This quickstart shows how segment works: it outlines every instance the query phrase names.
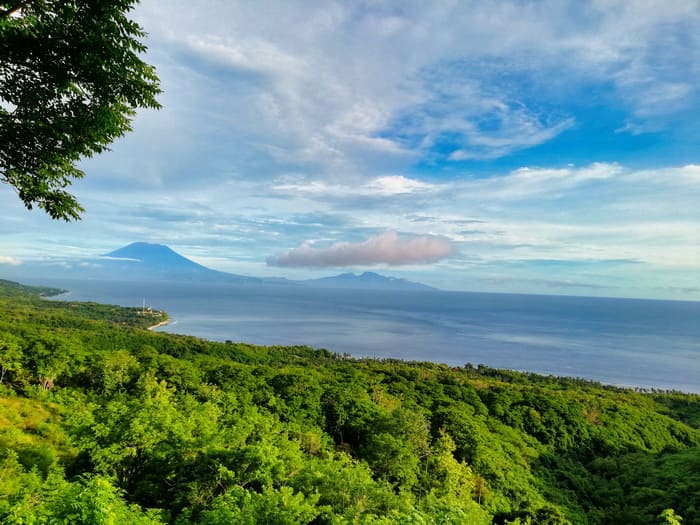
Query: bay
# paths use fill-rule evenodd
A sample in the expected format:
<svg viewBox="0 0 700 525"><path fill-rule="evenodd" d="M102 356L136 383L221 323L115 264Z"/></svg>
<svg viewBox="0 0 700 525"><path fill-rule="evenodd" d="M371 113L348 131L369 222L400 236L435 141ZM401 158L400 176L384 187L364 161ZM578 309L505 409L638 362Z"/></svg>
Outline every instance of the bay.
<svg viewBox="0 0 700 525"><path fill-rule="evenodd" d="M394 358L445 363L456 367L468 363L551 375L579 377L621 386L700 392L700 303L696 302L453 292L397 292L311 288L274 285L243 285L179 282L127 282L79 280L45 280L40 284L60 286L71 291L58 299L100 302L125 306L141 306L144 299L150 308L167 310L173 322L158 330L222 341L229 340L264 345L308 345L358 357Z"/></svg>

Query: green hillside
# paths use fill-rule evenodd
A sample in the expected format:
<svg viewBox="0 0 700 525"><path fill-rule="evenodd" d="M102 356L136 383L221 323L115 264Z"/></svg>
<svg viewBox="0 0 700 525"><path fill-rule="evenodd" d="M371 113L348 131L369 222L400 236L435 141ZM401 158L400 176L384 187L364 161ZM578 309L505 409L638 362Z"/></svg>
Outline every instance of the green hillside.
<svg viewBox="0 0 700 525"><path fill-rule="evenodd" d="M165 318L165 314L146 315L137 309L42 300L38 293L58 293L1 281L0 292L0 523L183 524L629 524L674 523L677 514L685 525L700 524L700 397L675 393L640 393L573 379L559 379L479 367L452 368L438 364L349 358L309 347L261 347L238 343L219 343L145 330Z"/></svg>

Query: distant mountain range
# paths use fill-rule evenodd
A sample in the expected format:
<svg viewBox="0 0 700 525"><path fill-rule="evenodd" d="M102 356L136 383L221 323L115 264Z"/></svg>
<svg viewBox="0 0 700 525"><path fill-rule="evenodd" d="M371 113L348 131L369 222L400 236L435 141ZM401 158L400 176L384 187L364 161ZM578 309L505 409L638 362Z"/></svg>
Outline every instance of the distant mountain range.
<svg viewBox="0 0 700 525"><path fill-rule="evenodd" d="M299 286L340 289L364 289L394 291L427 291L436 289L429 286L399 278L389 277L370 272L360 274L346 273L334 276L308 280L291 280L284 278L258 278L213 270L184 257L165 245L140 242L135 242L96 258L75 260L65 260L58 262L27 263L13 267L0 267L4 277L20 280L24 278L40 279L41 277L54 278L121 280L186 280L206 282L223 282L256 285Z"/></svg>
<svg viewBox="0 0 700 525"><path fill-rule="evenodd" d="M345 273L335 276L309 280L300 281L309 286L328 288L354 288L384 290L428 291L429 290L437 290L432 287L400 278L388 277L372 272L365 272L358 275L351 273Z"/></svg>

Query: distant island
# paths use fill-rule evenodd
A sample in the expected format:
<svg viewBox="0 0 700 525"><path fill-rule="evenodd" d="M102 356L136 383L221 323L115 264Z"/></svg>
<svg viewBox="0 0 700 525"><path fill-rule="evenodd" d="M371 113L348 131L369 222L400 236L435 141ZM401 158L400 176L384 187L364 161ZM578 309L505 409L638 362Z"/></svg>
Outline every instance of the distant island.
<svg viewBox="0 0 700 525"><path fill-rule="evenodd" d="M335 276L302 281L299 282L308 286L330 288L353 288L358 289L420 291L438 290L437 289L424 284L414 282L404 279L384 276L373 272L365 272L361 274L345 273Z"/></svg>
<svg viewBox="0 0 700 525"><path fill-rule="evenodd" d="M301 280L292 280L280 277L262 278L235 274L211 269L181 255L166 245L142 242L135 242L94 258L66 261L60 264L48 262L28 263L7 270L5 277L17 279L38 278L72 278L83 279L136 281L147 280L213 282L253 285L282 286L298 286L318 288L379 290L388 291L433 291L437 289L424 284L371 272L359 274L347 273L315 279Z"/></svg>

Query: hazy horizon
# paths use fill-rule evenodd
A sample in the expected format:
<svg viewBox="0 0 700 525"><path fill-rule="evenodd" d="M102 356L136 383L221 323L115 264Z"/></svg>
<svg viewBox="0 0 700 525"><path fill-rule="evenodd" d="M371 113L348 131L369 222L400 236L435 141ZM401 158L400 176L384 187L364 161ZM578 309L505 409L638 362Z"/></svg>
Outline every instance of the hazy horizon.
<svg viewBox="0 0 700 525"><path fill-rule="evenodd" d="M158 277L147 271L159 267L159 262L150 260L144 269L136 265L125 273L121 271L111 276L109 263L120 261L140 263L144 260L132 257L114 257L107 253L84 258L54 257L32 259L22 264L0 266L0 279L4 279L30 285L54 285L58 282L72 283L89 282L115 282L124 281L165 283L169 282L195 285L201 283L206 285L211 282L195 275L191 276L168 274L166 265L160 267L164 273ZM236 274L202 265L206 269L239 277L259 279L259 282L237 283L246 286L274 286L278 279L292 283L312 283L346 275L360 276L369 274L391 279L395 278L413 284L429 287L428 291L463 293L488 293L505 295L540 296L634 300L700 302L692 298L668 298L578 293L563 286L560 290L549 290L540 293L462 289L445 289L428 285L417 279L407 279L392 276L392 272L374 268L357 270L332 268L326 269L326 273L312 278L288 278L283 276L283 271L278 275L260 275ZM138 244L146 244L172 250L169 246L156 243L144 243L137 241L114 251ZM400 289L393 290L384 288L361 287L357 290L394 291L404 291ZM195 261L173 250L176 255L191 263L200 264ZM324 288L330 293L337 285ZM71 293L71 286L67 286L67 292ZM142 275L138 273L139 269L145 271ZM354 289L355 283L347 288Z"/></svg>

